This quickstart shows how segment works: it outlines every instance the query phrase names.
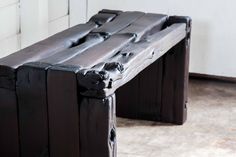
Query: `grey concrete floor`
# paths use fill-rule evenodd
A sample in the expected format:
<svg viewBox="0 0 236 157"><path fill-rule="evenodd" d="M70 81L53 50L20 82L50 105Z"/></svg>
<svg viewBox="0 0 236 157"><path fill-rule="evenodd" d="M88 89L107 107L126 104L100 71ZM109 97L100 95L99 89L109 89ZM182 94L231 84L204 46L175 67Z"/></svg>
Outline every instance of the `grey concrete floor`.
<svg viewBox="0 0 236 157"><path fill-rule="evenodd" d="M188 121L182 126L178 126L153 122L132 120L118 118L118 157L236 157L236 84L202 80L195 80L190 80L188 112Z"/></svg>

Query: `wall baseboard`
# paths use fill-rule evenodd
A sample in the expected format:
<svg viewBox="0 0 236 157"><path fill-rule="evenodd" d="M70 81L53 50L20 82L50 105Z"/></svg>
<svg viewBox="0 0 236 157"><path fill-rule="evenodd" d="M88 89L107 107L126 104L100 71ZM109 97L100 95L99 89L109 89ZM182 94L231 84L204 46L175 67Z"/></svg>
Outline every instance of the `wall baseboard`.
<svg viewBox="0 0 236 157"><path fill-rule="evenodd" d="M194 73L189 73L189 77L193 79L199 79L210 80L219 81L223 82L236 83L236 78L234 77L226 77L222 76L210 75L206 74Z"/></svg>

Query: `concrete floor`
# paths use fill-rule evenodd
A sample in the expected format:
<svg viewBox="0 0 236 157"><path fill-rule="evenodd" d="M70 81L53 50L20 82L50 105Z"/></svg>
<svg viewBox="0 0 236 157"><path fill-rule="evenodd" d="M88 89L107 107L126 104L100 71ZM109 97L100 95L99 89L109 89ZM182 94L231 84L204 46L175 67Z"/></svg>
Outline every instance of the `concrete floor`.
<svg viewBox="0 0 236 157"><path fill-rule="evenodd" d="M176 126L152 122L123 119L118 118L118 157L236 157L236 84L201 80L190 80L188 113L188 121L182 126Z"/></svg>

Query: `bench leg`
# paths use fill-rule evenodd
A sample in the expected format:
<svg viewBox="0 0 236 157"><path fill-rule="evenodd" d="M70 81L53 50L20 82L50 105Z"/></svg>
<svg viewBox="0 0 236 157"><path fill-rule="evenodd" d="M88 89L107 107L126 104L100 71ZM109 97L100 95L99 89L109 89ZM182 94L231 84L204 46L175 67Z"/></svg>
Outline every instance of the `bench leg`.
<svg viewBox="0 0 236 157"><path fill-rule="evenodd" d="M187 111L186 105L187 103L188 81L188 65L189 51L186 51L186 40L183 40L173 48L171 49L169 53L164 56L163 72L162 97L161 117L162 121L167 122L171 122L177 124L182 124L186 121Z"/></svg>
<svg viewBox="0 0 236 157"><path fill-rule="evenodd" d="M1 157L18 157L20 156L19 151L19 145L18 128L17 109L17 101L16 94L15 90L11 89L8 89L0 88L0 151Z"/></svg>
<svg viewBox="0 0 236 157"><path fill-rule="evenodd" d="M112 95L107 97L103 99L97 99L93 98L83 97L80 106L80 139L81 157L116 157L116 126L115 103L115 94Z"/></svg>

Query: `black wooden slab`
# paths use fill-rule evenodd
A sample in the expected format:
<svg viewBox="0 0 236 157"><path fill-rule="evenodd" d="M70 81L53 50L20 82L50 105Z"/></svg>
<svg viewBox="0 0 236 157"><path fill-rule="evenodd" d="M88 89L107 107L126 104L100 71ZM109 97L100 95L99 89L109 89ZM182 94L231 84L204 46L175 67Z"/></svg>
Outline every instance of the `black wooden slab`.
<svg viewBox="0 0 236 157"><path fill-rule="evenodd" d="M92 31L98 33L99 33L107 35L112 35L128 26L130 24L137 20L139 18L146 14L142 12L122 12L112 21L103 25L103 26Z"/></svg>
<svg viewBox="0 0 236 157"><path fill-rule="evenodd" d="M81 153L81 157L116 157L116 146L116 122L115 105L116 99L115 101L115 96L114 94L104 99L99 99L84 97L82 98L80 108L80 129Z"/></svg>
<svg viewBox="0 0 236 157"><path fill-rule="evenodd" d="M19 149L18 130L18 124L16 103L16 94L14 89L12 89L0 88L0 122L1 126L0 131L0 156L5 157L19 157Z"/></svg>
<svg viewBox="0 0 236 157"><path fill-rule="evenodd" d="M190 43L191 23L191 19L188 17L181 17L173 16L168 20L168 25L175 23L186 23L186 30L187 34L185 39L180 42L174 47L170 51L169 53L164 56L164 69L162 91L162 104L161 115L162 119L161 120L165 122L169 122L177 124L182 124L186 121L187 113L187 105L188 81L189 73L188 75L189 59Z"/></svg>
<svg viewBox="0 0 236 157"><path fill-rule="evenodd" d="M80 131L79 116L79 106L77 88L77 84L76 73L78 69L73 67L55 67L48 70L47 82L48 86L47 85L48 97L48 104L49 126L50 153L50 157L78 157L81 152L79 143L80 139L79 135Z"/></svg>
<svg viewBox="0 0 236 157"><path fill-rule="evenodd" d="M135 37L135 42L137 42L139 41L146 36L150 35L150 33L155 33L161 30L166 22L168 17L167 15L157 14L155 14L147 13L132 23L127 27L118 33L120 34L124 34L128 33L135 34L136 38Z"/></svg>
<svg viewBox="0 0 236 157"><path fill-rule="evenodd" d="M113 10L105 9L101 9L103 10L99 11L99 13L105 13L112 14L119 15L124 11L118 10Z"/></svg>
<svg viewBox="0 0 236 157"><path fill-rule="evenodd" d="M46 58L40 60L37 62L47 63L52 64L50 65L62 63L67 61L67 60L71 59L87 50L88 49L104 41L104 39L101 35L97 34L88 34L90 35L86 36L85 41L79 45L69 49L62 51L59 52Z"/></svg>
<svg viewBox="0 0 236 157"><path fill-rule="evenodd" d="M32 65L27 65L22 66L18 69L17 76L17 90L16 88L18 98L19 114L20 135L21 141L20 139L21 149L21 155L25 157L30 156L48 156L48 148L49 150L48 141L48 123L47 106L40 104L46 104L47 100L45 99L47 95L46 90L46 83L45 85L46 79L44 67L45 69L49 65L41 64L36 66L32 64L33 68L29 67Z"/></svg>
<svg viewBox="0 0 236 157"><path fill-rule="evenodd" d="M89 21L91 22L95 22L96 24L100 26L100 25L104 25L102 24L112 21L116 16L116 14L102 13L98 13L100 14L97 14L91 17ZM97 20L98 19L100 20Z"/></svg>

